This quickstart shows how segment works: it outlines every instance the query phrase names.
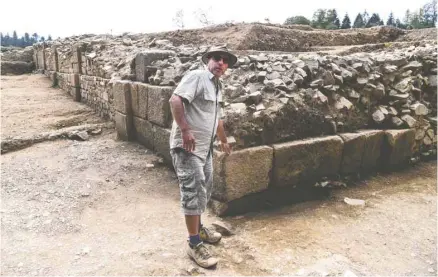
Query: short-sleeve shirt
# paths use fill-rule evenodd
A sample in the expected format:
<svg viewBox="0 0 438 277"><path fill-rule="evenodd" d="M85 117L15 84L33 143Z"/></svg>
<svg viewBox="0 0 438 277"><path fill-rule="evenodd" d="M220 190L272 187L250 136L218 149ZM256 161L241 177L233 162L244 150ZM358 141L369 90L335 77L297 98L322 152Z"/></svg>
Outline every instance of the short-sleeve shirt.
<svg viewBox="0 0 438 277"><path fill-rule="evenodd" d="M221 111L222 93L220 81L208 70L194 70L189 72L184 76L173 93L185 99L184 106L185 117L195 139L195 148L193 154L205 160L211 148L216 132L219 120L222 115ZM181 130L174 119L170 137L170 149L179 147L183 147Z"/></svg>

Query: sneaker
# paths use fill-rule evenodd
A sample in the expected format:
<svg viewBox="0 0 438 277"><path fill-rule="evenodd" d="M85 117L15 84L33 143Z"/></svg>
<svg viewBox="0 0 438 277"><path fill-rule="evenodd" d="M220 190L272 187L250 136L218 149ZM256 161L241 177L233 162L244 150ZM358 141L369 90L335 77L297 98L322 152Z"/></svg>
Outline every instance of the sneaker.
<svg viewBox="0 0 438 277"><path fill-rule="evenodd" d="M205 242L213 244L218 242L221 240L222 236L220 233L210 230L206 227L202 226L201 227L199 234L202 241Z"/></svg>
<svg viewBox="0 0 438 277"><path fill-rule="evenodd" d="M195 246L190 246L190 244L187 245L187 252L188 256L194 260L198 265L204 268L208 268L213 266L217 264L218 263L218 259L213 257L212 256L206 246L202 243L202 242Z"/></svg>

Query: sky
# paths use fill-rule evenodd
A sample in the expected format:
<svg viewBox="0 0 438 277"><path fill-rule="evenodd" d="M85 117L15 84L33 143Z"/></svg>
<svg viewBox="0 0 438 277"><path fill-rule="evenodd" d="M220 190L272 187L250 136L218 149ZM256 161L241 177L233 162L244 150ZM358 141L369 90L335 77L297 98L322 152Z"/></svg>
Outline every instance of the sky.
<svg viewBox="0 0 438 277"><path fill-rule="evenodd" d="M198 28L202 26L195 14L202 9L214 24L229 22L263 22L267 18L273 23L284 23L285 19L291 16L302 15L311 19L314 11L320 8L327 9L336 8L341 22L344 15L348 13L352 22L358 13L366 10L370 15L376 11L385 22L391 10L396 17L403 18L407 9L413 11L417 10L429 1L425 0L318 0L267 0L249 1L227 0L218 1L206 0L162 0L146 1L134 0L112 1L78 0L70 1L56 0L25 0L15 1L1 1L0 30L3 34L10 33L10 36L15 29L20 38L26 31L31 34L35 32L46 37L50 34L53 38L84 34L110 34L117 35L125 32L136 33L149 33L173 30L178 29L173 20L178 10L182 10L185 29Z"/></svg>

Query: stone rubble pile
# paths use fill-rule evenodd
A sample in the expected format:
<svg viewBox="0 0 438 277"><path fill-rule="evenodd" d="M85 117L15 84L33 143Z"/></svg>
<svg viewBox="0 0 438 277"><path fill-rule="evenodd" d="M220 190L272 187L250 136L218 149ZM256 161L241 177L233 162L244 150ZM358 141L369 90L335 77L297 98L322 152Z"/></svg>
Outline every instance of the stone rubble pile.
<svg viewBox="0 0 438 277"><path fill-rule="evenodd" d="M417 140L428 146L436 142L436 132L432 124L436 121L437 53L437 42L421 43L402 48L388 47L387 51L383 50L367 53L356 53L344 56L326 55L319 55L315 53L261 53L249 54L237 51L238 63L225 74L223 91L226 103L223 107L227 130L236 140L236 148L242 148L303 138L371 128L417 128ZM115 37L99 36L88 36L72 37L54 42L56 44L60 62L73 52L71 45L77 45L81 50L86 70L83 74L109 79L121 79L141 82L162 86L176 86L184 75L191 70L203 68L201 57L208 49L207 45L186 45L174 46L168 39L150 40L144 35L127 35Z"/></svg>

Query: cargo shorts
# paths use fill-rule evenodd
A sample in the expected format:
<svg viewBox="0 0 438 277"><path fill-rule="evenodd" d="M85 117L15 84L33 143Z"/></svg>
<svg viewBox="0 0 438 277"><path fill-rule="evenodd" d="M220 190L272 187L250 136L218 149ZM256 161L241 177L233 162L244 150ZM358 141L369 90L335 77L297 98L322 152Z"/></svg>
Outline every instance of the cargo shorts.
<svg viewBox="0 0 438 277"><path fill-rule="evenodd" d="M209 152L205 160L202 159L195 155L188 152L181 148L175 148L170 150L173 164L176 174L178 178L181 198L181 204L182 212L186 215L201 215L205 210L208 202L211 196L213 184L213 174L212 151Z"/></svg>

